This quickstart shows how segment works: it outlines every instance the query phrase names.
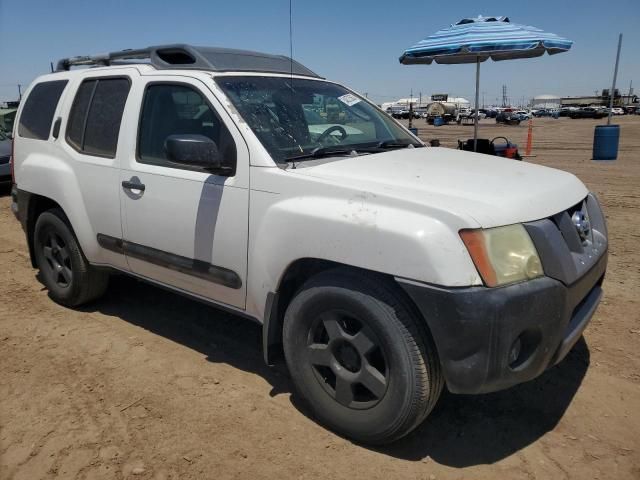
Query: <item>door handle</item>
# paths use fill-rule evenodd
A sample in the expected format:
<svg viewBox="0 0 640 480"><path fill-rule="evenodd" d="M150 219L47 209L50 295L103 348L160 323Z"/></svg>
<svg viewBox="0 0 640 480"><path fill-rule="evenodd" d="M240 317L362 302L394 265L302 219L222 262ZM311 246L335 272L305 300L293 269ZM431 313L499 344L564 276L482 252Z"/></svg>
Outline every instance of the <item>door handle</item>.
<svg viewBox="0 0 640 480"><path fill-rule="evenodd" d="M146 188L144 184L130 181L122 181L122 187L129 190L134 190L145 191L145 187Z"/></svg>

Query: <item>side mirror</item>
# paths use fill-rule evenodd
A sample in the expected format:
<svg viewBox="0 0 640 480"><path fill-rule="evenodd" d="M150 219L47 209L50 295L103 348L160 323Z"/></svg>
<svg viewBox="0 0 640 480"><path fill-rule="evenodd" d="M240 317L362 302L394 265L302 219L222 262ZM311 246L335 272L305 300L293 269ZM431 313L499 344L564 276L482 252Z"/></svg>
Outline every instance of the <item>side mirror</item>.
<svg viewBox="0 0 640 480"><path fill-rule="evenodd" d="M168 160L181 164L215 170L223 168L222 161L222 157L215 142L206 136L197 134L180 134L178 135L170 135L165 141L164 147Z"/></svg>

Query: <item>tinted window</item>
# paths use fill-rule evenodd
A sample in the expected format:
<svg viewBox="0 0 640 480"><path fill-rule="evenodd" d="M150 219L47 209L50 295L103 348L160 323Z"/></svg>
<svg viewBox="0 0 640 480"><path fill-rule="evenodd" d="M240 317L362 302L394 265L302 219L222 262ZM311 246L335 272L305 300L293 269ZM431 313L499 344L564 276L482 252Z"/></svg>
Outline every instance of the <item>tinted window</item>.
<svg viewBox="0 0 640 480"><path fill-rule="evenodd" d="M98 81L86 81L81 84L76 94L67 126L67 140L71 143L78 149L82 149L82 142L84 131L84 123L93 92Z"/></svg>
<svg viewBox="0 0 640 480"><path fill-rule="evenodd" d="M33 88L26 101L21 114L18 133L22 137L43 140L48 139L52 124L54 114L61 95L67 83L67 80L59 80L40 83Z"/></svg>
<svg viewBox="0 0 640 480"><path fill-rule="evenodd" d="M130 87L130 82L124 78L108 78L106 79L89 80L82 83L75 97L67 127L67 138L69 142L83 153L114 158L115 157L121 122L127 97Z"/></svg>
<svg viewBox="0 0 640 480"><path fill-rule="evenodd" d="M165 153L164 146L167 137L176 134L197 134L206 136L215 142L223 157L229 162L235 159L236 153L235 144L231 135L217 114L198 91L191 87L173 84L157 84L148 86L146 91L141 115L138 145L138 157L140 162L164 165L175 167L179 166L168 161Z"/></svg>

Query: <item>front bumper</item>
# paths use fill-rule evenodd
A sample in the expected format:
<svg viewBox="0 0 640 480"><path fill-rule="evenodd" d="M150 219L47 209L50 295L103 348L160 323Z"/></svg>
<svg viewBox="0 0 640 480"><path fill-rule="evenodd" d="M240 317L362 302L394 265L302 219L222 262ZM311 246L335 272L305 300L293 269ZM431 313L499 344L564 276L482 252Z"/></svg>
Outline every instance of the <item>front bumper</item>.
<svg viewBox="0 0 640 480"><path fill-rule="evenodd" d="M473 287L463 288L443 288L397 279L400 285L414 301L429 326L435 342L448 388L453 393L475 394L501 390L532 379L563 359L580 337L594 313L602 295L602 286L607 264L607 254L605 251L593 267L570 286L548 276L500 288ZM512 350L517 339L520 339L520 352L516 359Z"/></svg>

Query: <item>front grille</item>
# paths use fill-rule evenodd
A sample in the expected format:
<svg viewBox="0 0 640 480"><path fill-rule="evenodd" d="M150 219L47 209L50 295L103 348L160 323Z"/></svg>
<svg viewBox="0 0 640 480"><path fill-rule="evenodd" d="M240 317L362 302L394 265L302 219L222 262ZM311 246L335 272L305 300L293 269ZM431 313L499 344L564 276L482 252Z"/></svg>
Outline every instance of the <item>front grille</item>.
<svg viewBox="0 0 640 480"><path fill-rule="evenodd" d="M528 231L538 251L546 275L559 280L568 285L572 284L589 270L606 251L607 247L607 234L604 216L595 196L589 194L583 201L549 218L524 224ZM576 213L582 214L587 223L582 223L579 227L572 219Z"/></svg>
<svg viewBox="0 0 640 480"><path fill-rule="evenodd" d="M590 227L586 237L581 236L573 220L575 215L581 215L585 217L589 225L591 224L587 204L587 198L585 200L566 210L551 217L551 219L561 233L571 252L582 254L593 240L593 232Z"/></svg>

